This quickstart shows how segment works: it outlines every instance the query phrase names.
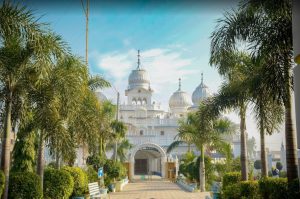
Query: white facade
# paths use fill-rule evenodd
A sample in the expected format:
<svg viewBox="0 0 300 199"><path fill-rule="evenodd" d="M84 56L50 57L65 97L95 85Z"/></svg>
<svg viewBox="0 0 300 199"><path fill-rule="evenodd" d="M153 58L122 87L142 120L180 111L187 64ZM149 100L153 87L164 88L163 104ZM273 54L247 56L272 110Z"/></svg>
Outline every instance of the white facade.
<svg viewBox="0 0 300 199"><path fill-rule="evenodd" d="M152 101L152 96L155 91L151 88L150 79L145 69L141 69L139 59L138 61L138 67L130 73L128 81L128 89L124 92L127 98L127 102L119 107L119 119L127 125L128 129L126 136L130 143L134 145L133 150L128 155L128 160L132 162L132 168L134 165L134 160L145 158L147 159L147 171L158 171L160 166L160 161L166 161L163 153L160 154L157 146L153 148L158 152L155 154L146 154L142 152L138 152L140 146L149 146L144 143L154 144L165 151L170 144L174 141L178 132L178 120L185 117L189 111L195 111L202 100L212 95L211 94L207 86L203 83L203 75L200 84L194 91L192 97L181 89L181 79L179 79L179 85L178 90L173 93L170 97L169 102L170 112L161 109L160 105ZM188 149L188 145L182 145L175 149L172 153L173 158L183 155ZM232 144L235 157L239 156L240 148L240 142L235 140ZM194 147L195 152L198 153Z"/></svg>

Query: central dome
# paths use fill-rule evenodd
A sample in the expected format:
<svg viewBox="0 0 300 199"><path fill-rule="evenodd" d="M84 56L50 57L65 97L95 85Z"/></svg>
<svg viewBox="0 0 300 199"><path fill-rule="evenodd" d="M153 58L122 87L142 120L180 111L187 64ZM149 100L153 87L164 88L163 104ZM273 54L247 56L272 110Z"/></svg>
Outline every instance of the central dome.
<svg viewBox="0 0 300 199"><path fill-rule="evenodd" d="M169 106L171 109L176 108L186 108L191 106L192 104L190 96L186 92L182 91L181 90L181 83L179 79L179 89L175 92L172 95L169 100Z"/></svg>
<svg viewBox="0 0 300 199"><path fill-rule="evenodd" d="M140 52L138 49L138 56L137 69L132 71L129 76L128 83L128 89L142 88L146 89L150 89L150 79L148 74L146 70L142 69L141 70L140 63Z"/></svg>
<svg viewBox="0 0 300 199"><path fill-rule="evenodd" d="M149 76L146 70L138 68L139 69L133 70L129 76L128 82L129 84L129 89L140 88L148 89L149 88L150 80Z"/></svg>

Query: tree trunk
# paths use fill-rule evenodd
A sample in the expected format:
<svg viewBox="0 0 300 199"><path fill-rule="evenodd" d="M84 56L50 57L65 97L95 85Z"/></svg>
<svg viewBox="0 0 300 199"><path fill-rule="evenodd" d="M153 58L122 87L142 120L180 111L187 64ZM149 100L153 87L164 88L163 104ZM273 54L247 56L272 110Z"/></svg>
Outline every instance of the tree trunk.
<svg viewBox="0 0 300 199"><path fill-rule="evenodd" d="M59 159L59 154L57 150L55 154L56 158L55 156L56 165L56 169L59 169L60 168Z"/></svg>
<svg viewBox="0 0 300 199"><path fill-rule="evenodd" d="M118 144L116 140L114 147L114 161L117 161L117 152Z"/></svg>
<svg viewBox="0 0 300 199"><path fill-rule="evenodd" d="M2 150L1 165L1 169L3 170L5 177L5 183L3 197L5 199L9 198L8 197L8 191L9 179L10 159L11 139L10 140L11 130L11 123L12 103L12 92L10 92L7 97L6 101L5 102L5 117L4 130L2 142Z"/></svg>
<svg viewBox="0 0 300 199"><path fill-rule="evenodd" d="M264 123L263 119L260 119L260 139L261 155L261 168L262 174L261 172L262 177L267 177L268 172L266 156L265 145L265 140L264 127Z"/></svg>
<svg viewBox="0 0 300 199"><path fill-rule="evenodd" d="M286 156L287 170L287 174L288 182L292 182L293 180L298 178L298 173L297 166L298 168L297 155L297 149L295 129L295 125L293 116L292 105L291 92L290 81L287 81L287 89L286 87L287 93L287 99L285 103L285 130L286 150Z"/></svg>
<svg viewBox="0 0 300 199"><path fill-rule="evenodd" d="M83 142L82 147L82 165L85 165L85 146Z"/></svg>
<svg viewBox="0 0 300 199"><path fill-rule="evenodd" d="M102 156L103 151L102 147L103 143L102 145L102 137L100 137L99 142L100 140L99 145L99 152L101 158Z"/></svg>
<svg viewBox="0 0 300 199"><path fill-rule="evenodd" d="M199 176L200 186L200 190L201 192L205 192L205 169L204 154L204 147L202 144L201 149L201 153L199 167Z"/></svg>
<svg viewBox="0 0 300 199"><path fill-rule="evenodd" d="M44 132L42 129L40 132L39 143L38 156L37 169L37 173L40 177L41 181L41 187L43 191L43 185L44 169L44 149L45 145L44 140Z"/></svg>
<svg viewBox="0 0 300 199"><path fill-rule="evenodd" d="M248 164L247 155L246 134L246 125L245 121L246 113L246 107L243 103L240 107L240 117L241 119L240 124L241 142L241 158L240 156L241 162L241 167L242 181L247 181L248 179Z"/></svg>

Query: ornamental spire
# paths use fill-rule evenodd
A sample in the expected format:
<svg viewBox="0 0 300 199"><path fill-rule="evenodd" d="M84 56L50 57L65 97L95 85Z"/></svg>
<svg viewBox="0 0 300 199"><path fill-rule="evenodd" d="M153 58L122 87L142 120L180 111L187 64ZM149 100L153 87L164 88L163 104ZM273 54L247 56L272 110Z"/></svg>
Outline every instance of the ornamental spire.
<svg viewBox="0 0 300 199"><path fill-rule="evenodd" d="M179 86L178 91L181 91L181 78L179 78Z"/></svg>
<svg viewBox="0 0 300 199"><path fill-rule="evenodd" d="M137 70L140 70L140 50L138 50L138 56L137 54L138 60L137 65L138 63L137 67Z"/></svg>
<svg viewBox="0 0 300 199"><path fill-rule="evenodd" d="M203 86L203 71L201 74L201 83Z"/></svg>

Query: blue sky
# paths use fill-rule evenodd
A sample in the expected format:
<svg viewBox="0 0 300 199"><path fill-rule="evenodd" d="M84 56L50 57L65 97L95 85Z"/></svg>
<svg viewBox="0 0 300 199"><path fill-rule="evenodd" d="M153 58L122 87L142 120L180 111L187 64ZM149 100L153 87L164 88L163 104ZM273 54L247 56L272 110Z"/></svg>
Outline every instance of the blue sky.
<svg viewBox="0 0 300 199"><path fill-rule="evenodd" d="M213 93L217 92L222 80L215 69L209 65L210 41L210 36L215 28L217 19L221 18L223 12L236 7L237 1L210 1L214 3L204 3L205 1L169 1L165 0L159 1L119 1L91 1L90 3L89 44L89 64L90 72L94 74L100 74L113 83L121 93L121 100L123 104L126 100L124 91L127 86L127 79L130 71L136 67L136 58L137 50L141 49L141 57L142 67L148 71L151 79L151 85L154 90L154 100L161 103L166 111L168 107L168 101L173 92L177 90L178 84L178 78L182 78L183 89L191 95L195 88L200 84L201 72L204 72L204 81ZM73 52L81 57L85 57L85 18L80 0L69 0L62 3L58 1L33 1L27 4L29 8L34 10L37 16L43 15L41 21L49 22L55 32L63 36L64 40L68 42ZM255 123L249 113L247 122L249 135L259 138ZM278 134L273 138L267 140L267 145L272 148L279 148L283 136ZM116 95L111 88L103 92L114 101ZM229 117L238 123L238 117L233 113Z"/></svg>

